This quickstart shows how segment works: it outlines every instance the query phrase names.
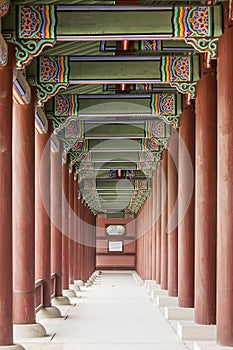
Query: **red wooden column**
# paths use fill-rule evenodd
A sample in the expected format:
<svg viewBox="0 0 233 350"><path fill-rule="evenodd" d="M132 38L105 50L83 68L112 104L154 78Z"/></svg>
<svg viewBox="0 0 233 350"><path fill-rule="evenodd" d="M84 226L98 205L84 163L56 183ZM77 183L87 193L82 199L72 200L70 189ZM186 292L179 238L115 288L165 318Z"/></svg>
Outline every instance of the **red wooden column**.
<svg viewBox="0 0 233 350"><path fill-rule="evenodd" d="M143 207L142 216L142 230L143 238L142 242L143 248L143 267L142 265L143 273L143 280L147 279L146 278L146 257L147 259L146 250L146 232L145 234L146 226L146 214L145 216L146 210L146 202L145 202Z"/></svg>
<svg viewBox="0 0 233 350"><path fill-rule="evenodd" d="M148 228L148 197L146 201L145 200L145 205L143 213L144 218L143 219L143 226L144 226L143 230L144 240L144 278L145 280L149 279L149 274L148 261L149 257L148 240L148 235L149 237Z"/></svg>
<svg viewBox="0 0 233 350"><path fill-rule="evenodd" d="M145 261L144 244L145 238L144 229L145 225L144 216L145 203L144 202L142 206L141 219L141 231L140 229L141 235L141 267L141 272L142 278L144 281L145 277Z"/></svg>
<svg viewBox="0 0 233 350"><path fill-rule="evenodd" d="M168 245L167 224L167 154L167 150L163 150L162 161L161 183L161 289L167 289L168 287Z"/></svg>
<svg viewBox="0 0 233 350"><path fill-rule="evenodd" d="M216 320L216 262L217 208L217 84L216 77L215 62L212 62L212 68L208 69L204 68L203 55L200 57L201 63L201 78L197 84L196 113L196 164L195 188L196 192L195 199L195 224L196 228L195 233L195 322L201 324L215 324Z"/></svg>
<svg viewBox="0 0 233 350"><path fill-rule="evenodd" d="M84 243L85 241L84 250L84 280L86 283L88 276L87 276L88 258L88 233L87 216L87 211L86 204L84 201Z"/></svg>
<svg viewBox="0 0 233 350"><path fill-rule="evenodd" d="M148 200L148 236L148 279L151 280L152 278L152 231L151 224L152 206L152 191L151 189L150 194Z"/></svg>
<svg viewBox="0 0 233 350"><path fill-rule="evenodd" d="M62 296L62 154L61 145L58 141L59 149L55 149L51 144L51 274L56 273L55 298L53 298L53 302L55 305L64 304L69 304L69 299Z"/></svg>
<svg viewBox="0 0 233 350"><path fill-rule="evenodd" d="M12 307L12 223L12 142L12 91L13 69L12 60L13 62L14 52L13 47L10 43L8 46L8 62L6 66L0 65L0 136L1 134L0 145L1 150L0 155L0 172L1 176L0 197L0 305L3 305L0 308L0 346L9 346L13 344L13 330Z"/></svg>
<svg viewBox="0 0 233 350"><path fill-rule="evenodd" d="M21 337L35 336L34 337L44 336L46 333L43 327L36 323L35 314L35 119L34 90L32 90L32 95L31 102L27 105L20 105L13 102L13 200L13 289L13 319L17 327L15 327L16 336Z"/></svg>
<svg viewBox="0 0 233 350"><path fill-rule="evenodd" d="M177 204L178 196L178 175L177 171L178 163L178 144L179 140L177 131L171 128L171 135L168 142L168 296L178 296L178 202Z"/></svg>
<svg viewBox="0 0 233 350"><path fill-rule="evenodd" d="M156 213L156 196L157 198L156 192L157 189L156 186L157 177L156 179L157 173L156 171L153 171L153 177L152 182L153 180L152 187L152 196L151 215L151 221L152 239L152 280L156 280L156 227L155 223Z"/></svg>
<svg viewBox="0 0 233 350"><path fill-rule="evenodd" d="M79 203L78 196L78 180L76 175L76 178L74 182L74 270L73 272L74 276L74 280L78 280L78 254L79 246L78 227L78 219L79 221L78 212L78 207Z"/></svg>
<svg viewBox="0 0 233 350"><path fill-rule="evenodd" d="M91 265L91 212L89 206L88 209L88 278L90 277L92 268Z"/></svg>
<svg viewBox="0 0 233 350"><path fill-rule="evenodd" d="M195 148L195 115L192 105L188 106L184 105L183 113L180 117L179 140L179 159L178 174L179 172L178 181L178 224L179 222L178 231L178 303L180 307L194 307L194 186L192 182L194 176Z"/></svg>
<svg viewBox="0 0 233 350"><path fill-rule="evenodd" d="M56 308L51 306L51 283L50 279L51 265L51 253L50 255L51 247L51 243L50 239L51 235L50 224L51 226L50 217L50 137L49 133L45 134L40 134L36 132L35 137L35 211L36 212L35 219L35 247L36 245L35 254L35 280L44 279L43 292L43 308L39 313L40 317L60 317L61 315L60 311Z"/></svg>
<svg viewBox="0 0 233 350"><path fill-rule="evenodd" d="M75 279L78 280L80 280L82 275L81 268L82 270L82 243L81 224L81 205L82 207L81 200L81 196L79 191L77 195L78 196L77 211L78 222L77 233L78 238L77 243L78 243L77 250L77 275L75 275Z"/></svg>
<svg viewBox="0 0 233 350"><path fill-rule="evenodd" d="M84 243L83 250L83 281L86 282L87 268L87 234L86 217L86 211L85 200L83 203L83 239Z"/></svg>
<svg viewBox="0 0 233 350"><path fill-rule="evenodd" d="M69 164L67 158L66 161L63 161L62 168L62 287L63 291L68 290L69 290L69 237L68 239L69 233Z"/></svg>
<svg viewBox="0 0 233 350"><path fill-rule="evenodd" d="M136 222L136 226L135 224L136 229L136 233L135 250L135 268L136 272L140 275L139 270L139 232L138 234L139 230L139 219L137 216Z"/></svg>
<svg viewBox="0 0 233 350"><path fill-rule="evenodd" d="M69 283L73 285L74 279L74 275L73 277L74 269L74 240L73 242L74 234L74 175L73 170L74 169L70 168L69 175Z"/></svg>
<svg viewBox="0 0 233 350"><path fill-rule="evenodd" d="M81 241L80 248L80 261L81 261L79 269L80 271L80 278L83 282L84 280L84 266L85 262L84 251L84 221L83 223L84 217L84 211L83 200L84 199L80 198L80 243Z"/></svg>
<svg viewBox="0 0 233 350"><path fill-rule="evenodd" d="M85 202L84 199L82 204L83 208L83 219L82 217L83 225L82 229L83 235L83 262L82 275L82 279L85 283L86 281L86 263L87 265L86 258L86 236L87 238L86 229L86 213Z"/></svg>
<svg viewBox="0 0 233 350"><path fill-rule="evenodd" d="M218 133L218 177L217 192L218 196L217 223L217 342L222 345L229 346L233 346L233 299L232 295L233 287L233 217L233 203L232 199L233 187L232 167L233 161L233 131L232 127L233 113L233 101L232 97L233 85L233 26L226 27L223 36L219 39L218 54L219 57L218 62L218 121L217 129Z"/></svg>
<svg viewBox="0 0 233 350"><path fill-rule="evenodd" d="M157 174L156 183L156 192L157 196L156 201L156 248L156 283L159 284L161 283L161 166L162 165L158 164Z"/></svg>

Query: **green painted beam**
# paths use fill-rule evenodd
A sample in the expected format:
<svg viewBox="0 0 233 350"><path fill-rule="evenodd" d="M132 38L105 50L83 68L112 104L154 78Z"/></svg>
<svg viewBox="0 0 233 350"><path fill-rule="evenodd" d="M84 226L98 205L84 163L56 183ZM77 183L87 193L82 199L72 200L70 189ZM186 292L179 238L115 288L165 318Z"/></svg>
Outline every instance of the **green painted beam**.
<svg viewBox="0 0 233 350"><path fill-rule="evenodd" d="M92 162L107 161L105 160L113 161L117 160L122 162L129 161L138 162L139 160L139 153L137 152L128 152L122 151L124 152L116 152L112 153L108 152L109 153L103 152L93 153L91 157L92 161Z"/></svg>
<svg viewBox="0 0 233 350"><path fill-rule="evenodd" d="M99 169L102 170L107 169L111 170L113 169L132 170L136 170L136 164L134 163L115 163L107 162L109 163L102 162L104 163L95 163L94 168L95 170Z"/></svg>
<svg viewBox="0 0 233 350"><path fill-rule="evenodd" d="M116 191L125 190L133 190L134 188L134 182L129 180L112 180L110 181L96 181L96 188L99 189L116 189Z"/></svg>
<svg viewBox="0 0 233 350"><path fill-rule="evenodd" d="M108 115L108 113L114 113L119 114L123 113L125 114L130 113L147 113L151 116L151 98L135 98L131 99L123 98L112 98L104 99L105 98L98 99L94 98L92 99L79 99L79 114L85 115L86 114L104 114Z"/></svg>
<svg viewBox="0 0 233 350"><path fill-rule="evenodd" d="M96 137L94 138L109 137L122 137L133 138L135 137L140 138L144 138L145 136L144 123L135 125L133 124L105 124L101 125L92 123L94 124L86 124L85 127L85 137L87 138L91 138Z"/></svg>
<svg viewBox="0 0 233 350"><path fill-rule="evenodd" d="M69 77L70 81L87 82L93 80L103 81L125 79L133 79L138 80L142 79L146 80L149 79L160 80L161 75L160 70L160 60L152 61L109 61L70 61L70 73Z"/></svg>
<svg viewBox="0 0 233 350"><path fill-rule="evenodd" d="M133 139L125 139L119 140L121 139L115 139L114 142L111 140L106 140L92 139L88 141L89 151L94 152L103 151L110 150L108 151L115 150L120 151L120 150L124 151L127 149L128 153L130 151L141 151L142 147L141 144L141 140Z"/></svg>
<svg viewBox="0 0 233 350"><path fill-rule="evenodd" d="M141 34L146 35L150 34L155 36L163 34L172 35L172 10L163 10L159 11L154 10L134 11L113 11L109 10L101 11L79 11L74 9L69 11L57 11L57 16L58 22L56 30L59 37L72 35L70 36L93 35L105 35L112 34L116 35L123 34Z"/></svg>

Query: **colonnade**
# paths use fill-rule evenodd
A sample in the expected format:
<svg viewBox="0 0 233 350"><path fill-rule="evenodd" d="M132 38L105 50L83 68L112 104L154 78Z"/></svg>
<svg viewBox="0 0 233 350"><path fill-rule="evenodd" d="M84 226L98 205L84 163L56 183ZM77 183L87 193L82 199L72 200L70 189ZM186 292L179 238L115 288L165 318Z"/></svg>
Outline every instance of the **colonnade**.
<svg viewBox="0 0 233 350"><path fill-rule="evenodd" d="M29 328L33 328L31 334L36 337L45 335L45 329L36 322L37 292L37 285L42 288L43 294L39 309L51 309L51 296L60 303L70 302L62 293L76 280L86 281L95 269L95 217L86 205L79 192L77 176L72 168L62 160L62 145L58 140L57 149L50 145L51 126L48 133L35 133L35 91L31 87L31 102L27 104L17 104L12 98L13 67L14 49L13 44L8 44L9 52L9 58L6 66L0 66L0 170L2 182L0 188L0 311L0 346L13 346L13 324L15 324L15 334L27 335Z"/></svg>
<svg viewBox="0 0 233 350"><path fill-rule="evenodd" d="M153 190L139 213L137 220L137 271L143 279L154 280L161 285L161 289L168 290L168 296L178 296L178 307L194 308L195 323L205 325L216 324L217 334L217 343L226 346L233 346L233 300L232 296L233 284L233 237L232 233L233 225L232 213L233 209L232 193L233 189L232 171L233 153L233 130L232 126L233 110L232 90L233 86L233 27L226 25L223 34L218 43L218 59L211 62L210 68L205 64L204 55L200 56L201 77L197 84L196 95L196 100L188 104L184 101L183 112L179 119L179 128L177 132L173 130L168 142L168 148L163 152L162 159L153 175ZM148 218L152 209L155 216L151 223Z"/></svg>

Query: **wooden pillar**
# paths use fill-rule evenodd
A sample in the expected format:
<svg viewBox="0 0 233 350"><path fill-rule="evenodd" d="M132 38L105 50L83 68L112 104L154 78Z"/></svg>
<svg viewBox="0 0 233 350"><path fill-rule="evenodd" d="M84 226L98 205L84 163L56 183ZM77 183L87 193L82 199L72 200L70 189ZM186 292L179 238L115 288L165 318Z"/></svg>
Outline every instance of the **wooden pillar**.
<svg viewBox="0 0 233 350"><path fill-rule="evenodd" d="M151 191L148 200L148 252L149 250L148 259L148 268L149 270L148 275L148 279L151 280L152 278L152 225L151 221L152 209L152 189Z"/></svg>
<svg viewBox="0 0 233 350"><path fill-rule="evenodd" d="M86 236L86 215L85 202L83 199L83 215L82 220L83 224L82 229L83 237L82 235L83 245L83 260L82 269L83 277L83 281L86 282Z"/></svg>
<svg viewBox="0 0 233 350"><path fill-rule="evenodd" d="M168 245L167 224L167 154L167 150L163 151L162 159L162 163L161 184L161 289L165 289L165 291L168 287Z"/></svg>
<svg viewBox="0 0 233 350"><path fill-rule="evenodd" d="M51 248L50 211L50 137L49 133L43 134L36 133L35 136L35 205L35 247L36 245L35 254L35 280L42 279L45 281L43 287L43 306L47 307L51 306L51 284L50 280L51 266L51 257L50 252Z"/></svg>
<svg viewBox="0 0 233 350"><path fill-rule="evenodd" d="M232 199L233 187L232 167L233 161L233 131L232 127L233 113L233 101L232 97L233 85L233 26L224 29L225 31L219 41L218 52L218 101L218 123L217 127L218 135L218 174L217 193L218 197L217 212L217 342L222 345L227 346L233 346L233 299L232 295L233 287L233 217L233 203Z"/></svg>
<svg viewBox="0 0 233 350"><path fill-rule="evenodd" d="M156 184L157 178L156 180L157 173L155 170L153 173L152 196L151 215L151 221L152 239L152 280L156 280L156 227L155 223L156 213L156 201L157 197L156 193L157 187L156 189Z"/></svg>
<svg viewBox="0 0 233 350"><path fill-rule="evenodd" d="M74 240L73 242L74 234L74 174L72 168L70 168L69 175L69 282L71 285L74 281L74 275L73 277L74 269Z"/></svg>
<svg viewBox="0 0 233 350"><path fill-rule="evenodd" d="M0 197L0 306L0 346L7 346L13 344L13 330L12 307L12 93L13 67L12 63L14 55L13 45L9 44L8 47L8 62L6 66L0 65L0 136L1 134L0 141L0 172L1 176Z"/></svg>
<svg viewBox="0 0 233 350"><path fill-rule="evenodd" d="M63 161L62 170L62 286L63 290L68 289L69 289L69 165L67 159L65 163Z"/></svg>
<svg viewBox="0 0 233 350"><path fill-rule="evenodd" d="M78 207L79 203L78 198L78 182L77 175L76 175L74 183L74 268L73 272L74 280L78 280L78 254L79 246L78 227L78 219L79 221L78 214Z"/></svg>
<svg viewBox="0 0 233 350"><path fill-rule="evenodd" d="M202 76L197 85L196 112L196 174L195 179L196 183L195 188L196 192L195 199L195 224L196 228L195 233L195 322L201 324L215 324L216 320L216 255L217 213L216 209L217 205L217 86L215 66L215 62L212 63L213 68L208 69L204 68L204 58L202 54L201 58L201 72Z"/></svg>
<svg viewBox="0 0 233 350"><path fill-rule="evenodd" d="M35 164L35 111L33 93L30 104L26 105L20 105L13 102L13 199L13 270L14 272L13 277L14 299L13 315L14 323L19 324L31 324L35 323L35 172L34 168Z"/></svg>
<svg viewBox="0 0 233 350"><path fill-rule="evenodd" d="M171 135L168 142L168 206L168 296L178 296L178 175L177 171L178 163L178 132L171 127Z"/></svg>
<svg viewBox="0 0 233 350"><path fill-rule="evenodd" d="M85 241L84 224L84 210L83 199L81 199L80 202L81 202L80 211L80 229L81 247L80 257L81 261L80 272L81 280L85 281L84 280L84 268L85 260L84 247Z"/></svg>
<svg viewBox="0 0 233 350"><path fill-rule="evenodd" d="M81 202L80 193L78 193L77 213L78 221L77 233L78 237L77 244L78 242L77 251L77 277L75 274L75 279L82 279L82 271L81 273L82 265L82 244L81 225L81 207L82 203Z"/></svg>
<svg viewBox="0 0 233 350"><path fill-rule="evenodd" d="M62 296L62 164L61 149L56 150L51 147L51 273L56 273L56 285L55 296Z"/></svg>
<svg viewBox="0 0 233 350"><path fill-rule="evenodd" d="M180 117L179 141L178 192L179 201L178 202L178 249L178 303L180 307L194 307L194 185L193 180L194 176L195 148L195 115L192 105L188 106L184 105L183 113Z"/></svg>
<svg viewBox="0 0 233 350"><path fill-rule="evenodd" d="M142 219L143 221L142 220L143 236L143 280L147 279L146 278L146 261L147 257L146 250L146 232L145 234L146 226L146 214L145 216L146 210L146 201L144 204L142 213L143 213Z"/></svg>
<svg viewBox="0 0 233 350"><path fill-rule="evenodd" d="M157 174L156 185L156 191L157 195L156 202L156 280L157 284L161 284L161 166L162 165L158 164Z"/></svg>

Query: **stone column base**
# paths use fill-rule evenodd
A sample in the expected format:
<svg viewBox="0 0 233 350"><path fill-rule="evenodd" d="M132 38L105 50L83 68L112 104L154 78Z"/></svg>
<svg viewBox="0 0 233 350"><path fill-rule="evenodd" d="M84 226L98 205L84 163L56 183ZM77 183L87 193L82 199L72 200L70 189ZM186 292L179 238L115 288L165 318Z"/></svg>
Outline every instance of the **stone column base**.
<svg viewBox="0 0 233 350"><path fill-rule="evenodd" d="M69 287L70 289L76 292L82 291L81 290L80 285L74 284L70 284Z"/></svg>
<svg viewBox="0 0 233 350"><path fill-rule="evenodd" d="M67 305L71 305L69 298L65 296L59 296L52 298L51 302L52 306Z"/></svg>
<svg viewBox="0 0 233 350"><path fill-rule="evenodd" d="M74 284L80 286L84 286L84 282L81 280L74 280Z"/></svg>
<svg viewBox="0 0 233 350"><path fill-rule="evenodd" d="M63 296L70 298L68 297L76 297L76 294L74 290L70 289L67 289L63 290Z"/></svg>
<svg viewBox="0 0 233 350"><path fill-rule="evenodd" d="M4 346L0 346L0 350L25 350L24 347L18 344L14 344L12 345Z"/></svg>
<svg viewBox="0 0 233 350"><path fill-rule="evenodd" d="M216 325L201 325L197 324L192 321L178 321L177 324L177 333L181 341L182 340L192 340L196 341L200 340L215 341L216 337Z"/></svg>
<svg viewBox="0 0 233 350"><path fill-rule="evenodd" d="M13 325L14 333L14 338L18 339L33 338L38 338L47 336L45 328L40 324L39 323L35 323L33 324L15 324Z"/></svg>
<svg viewBox="0 0 233 350"><path fill-rule="evenodd" d="M39 319L44 318L59 318L61 317L61 313L59 309L53 306L49 307L46 307L41 309L37 314L37 316Z"/></svg>

